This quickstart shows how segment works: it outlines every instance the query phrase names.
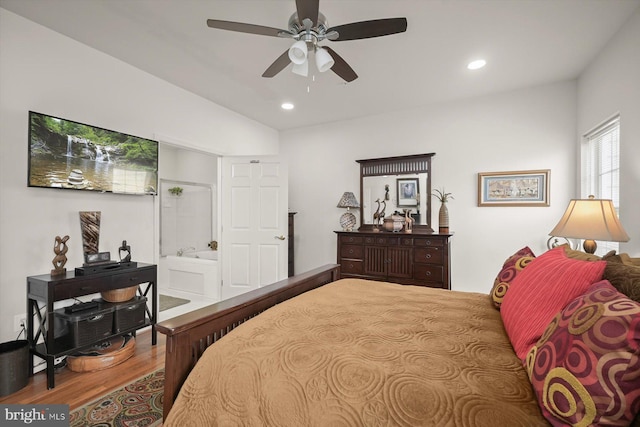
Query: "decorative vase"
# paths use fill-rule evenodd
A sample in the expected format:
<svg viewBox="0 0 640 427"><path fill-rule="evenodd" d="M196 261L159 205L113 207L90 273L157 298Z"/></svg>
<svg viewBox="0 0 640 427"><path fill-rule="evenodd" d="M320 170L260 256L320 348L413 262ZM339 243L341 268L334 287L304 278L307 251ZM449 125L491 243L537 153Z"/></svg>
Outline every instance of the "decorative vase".
<svg viewBox="0 0 640 427"><path fill-rule="evenodd" d="M449 218L448 209L446 204L447 203L443 201L439 210L439 232L442 233L448 233L449 231Z"/></svg>

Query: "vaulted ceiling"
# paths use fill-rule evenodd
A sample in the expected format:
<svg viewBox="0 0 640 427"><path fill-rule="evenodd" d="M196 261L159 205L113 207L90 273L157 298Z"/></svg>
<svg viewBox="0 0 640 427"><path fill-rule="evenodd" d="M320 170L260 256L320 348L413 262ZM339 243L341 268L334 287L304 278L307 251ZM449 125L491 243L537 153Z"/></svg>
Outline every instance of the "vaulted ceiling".
<svg viewBox="0 0 640 427"><path fill-rule="evenodd" d="M326 16L329 26L379 18L406 17L409 25L405 33L363 40L321 43L331 47L350 64L360 77L348 84L332 72L318 73L312 65L308 78L293 74L290 66L273 78L260 77L265 69L292 44L292 40L207 28L207 18L243 22L286 29L289 17L295 10L295 0L0 0L0 6L132 65L151 74L264 124L279 130L313 125L461 99L552 82L576 78L640 5L638 0L320 0L320 11ZM485 68L471 72L466 67L468 61L482 57L488 62ZM295 110L285 112L279 106L285 101L295 103Z"/></svg>

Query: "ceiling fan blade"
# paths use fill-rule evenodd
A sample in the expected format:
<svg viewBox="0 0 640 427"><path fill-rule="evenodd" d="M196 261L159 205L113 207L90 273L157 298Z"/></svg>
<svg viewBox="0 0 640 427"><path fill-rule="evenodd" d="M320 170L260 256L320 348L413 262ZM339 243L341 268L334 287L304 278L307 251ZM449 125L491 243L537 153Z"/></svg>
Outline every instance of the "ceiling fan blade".
<svg viewBox="0 0 640 427"><path fill-rule="evenodd" d="M334 31L338 32L339 36L332 41L341 41L363 39L389 35L398 33L405 32L407 28L407 22L406 18L388 18L386 19L372 20L352 23L336 26L328 29L327 32Z"/></svg>
<svg viewBox="0 0 640 427"><path fill-rule="evenodd" d="M207 19L207 25L212 28L260 35L280 37L291 35L289 31L276 28L257 25L244 23L211 19Z"/></svg>
<svg viewBox="0 0 640 427"><path fill-rule="evenodd" d="M291 62L288 53L287 49L283 54L278 57L265 71L262 75L262 77L270 78L273 77L285 68Z"/></svg>
<svg viewBox="0 0 640 427"><path fill-rule="evenodd" d="M331 68L331 70L348 83L358 78L358 76L352 68L347 64L345 60L332 49L326 46L322 48L327 50L333 59L335 64Z"/></svg>
<svg viewBox="0 0 640 427"><path fill-rule="evenodd" d="M319 12L319 0L296 0L296 6L298 18L299 22L302 24L304 19L310 19L312 22L312 26L315 26L317 24Z"/></svg>

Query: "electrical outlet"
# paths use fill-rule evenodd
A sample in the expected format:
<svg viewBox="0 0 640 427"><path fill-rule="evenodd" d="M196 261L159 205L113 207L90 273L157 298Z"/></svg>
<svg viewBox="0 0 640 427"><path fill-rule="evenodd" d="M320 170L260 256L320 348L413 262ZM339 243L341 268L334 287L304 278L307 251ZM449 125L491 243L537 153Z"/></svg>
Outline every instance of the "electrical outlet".
<svg viewBox="0 0 640 427"><path fill-rule="evenodd" d="M14 332L21 332L24 326L25 330L26 328L26 314L20 314L14 316Z"/></svg>

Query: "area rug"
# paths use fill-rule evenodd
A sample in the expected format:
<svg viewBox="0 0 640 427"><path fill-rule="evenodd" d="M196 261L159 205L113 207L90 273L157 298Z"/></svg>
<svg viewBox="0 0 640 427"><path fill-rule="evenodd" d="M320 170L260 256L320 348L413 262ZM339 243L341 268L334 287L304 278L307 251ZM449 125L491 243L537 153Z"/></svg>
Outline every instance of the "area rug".
<svg viewBox="0 0 640 427"><path fill-rule="evenodd" d="M114 391L97 400L72 411L70 415L70 427L92 426L97 427L157 427L162 425L164 381L164 369L160 369L137 380L120 389Z"/></svg>
<svg viewBox="0 0 640 427"><path fill-rule="evenodd" d="M190 300L159 294L159 310L160 312L186 304L190 302Z"/></svg>

